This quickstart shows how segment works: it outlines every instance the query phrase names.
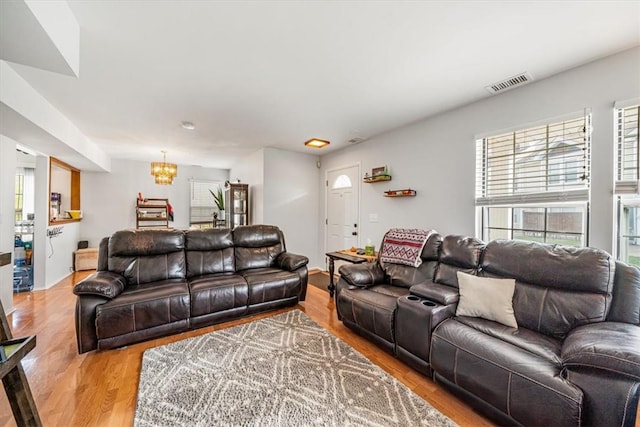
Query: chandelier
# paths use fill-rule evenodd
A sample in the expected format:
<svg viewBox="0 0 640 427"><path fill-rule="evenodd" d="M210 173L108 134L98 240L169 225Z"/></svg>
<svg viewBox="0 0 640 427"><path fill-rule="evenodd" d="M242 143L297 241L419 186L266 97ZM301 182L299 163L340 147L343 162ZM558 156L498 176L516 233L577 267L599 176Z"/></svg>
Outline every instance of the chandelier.
<svg viewBox="0 0 640 427"><path fill-rule="evenodd" d="M151 175L155 177L155 183L161 185L170 185L173 183L173 179L177 176L177 165L173 163L166 163L166 151L162 149L163 157L163 162L151 162Z"/></svg>

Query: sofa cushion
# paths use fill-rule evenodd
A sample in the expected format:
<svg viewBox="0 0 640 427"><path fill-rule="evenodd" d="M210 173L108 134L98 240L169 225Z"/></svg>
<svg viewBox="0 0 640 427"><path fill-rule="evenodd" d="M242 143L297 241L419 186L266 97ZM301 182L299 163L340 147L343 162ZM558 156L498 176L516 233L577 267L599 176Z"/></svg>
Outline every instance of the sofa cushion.
<svg viewBox="0 0 640 427"><path fill-rule="evenodd" d="M640 325L640 271L637 267L631 266L617 260L615 274L615 283L611 308L607 320L615 322L624 322L636 325Z"/></svg>
<svg viewBox="0 0 640 427"><path fill-rule="evenodd" d="M301 285L300 278L297 273L274 268L257 268L238 272L246 280L248 287L248 305L259 304L265 302L293 297L299 294Z"/></svg>
<svg viewBox="0 0 640 427"><path fill-rule="evenodd" d="M75 285L73 291L77 295L95 295L111 299L117 296L125 289L126 281L122 275L106 271L99 271Z"/></svg>
<svg viewBox="0 0 640 427"><path fill-rule="evenodd" d="M336 304L338 312L344 321L354 324L373 335L381 338L388 343L395 343L394 325L395 313L397 305L398 293L408 294L409 290L406 288L395 287L396 292L392 295L370 289L357 288L353 289L342 289L337 295L337 300Z"/></svg>
<svg viewBox="0 0 640 427"><path fill-rule="evenodd" d="M185 246L185 237L183 231L175 230L122 230L114 233L109 240L108 249L110 257L132 257L154 255L159 255L183 250Z"/></svg>
<svg viewBox="0 0 640 427"><path fill-rule="evenodd" d="M339 271L341 278L348 282L351 285L361 287L367 287L385 283L386 277L384 271L378 262L375 263L347 264L340 266Z"/></svg>
<svg viewBox="0 0 640 427"><path fill-rule="evenodd" d="M515 286L515 279L500 279L479 277L461 272L457 272L459 287L459 300L456 311L456 316L463 316L478 317L489 320L492 320L513 328L518 328L513 309L513 297Z"/></svg>
<svg viewBox="0 0 640 427"><path fill-rule="evenodd" d="M309 260L306 256L294 254L286 252L283 252L276 258L275 263L279 269L280 268L290 271L293 271L302 268L308 264Z"/></svg>
<svg viewBox="0 0 640 427"><path fill-rule="evenodd" d="M477 271L481 256L485 247L485 243L476 238L456 235L445 236L442 243L438 266L433 281L437 283L458 288L457 272L462 271L473 275Z"/></svg>
<svg viewBox="0 0 640 427"><path fill-rule="evenodd" d="M533 352L504 340L500 337L493 336L461 322L462 317L444 320L434 331L431 345L430 362L436 373L436 378L441 377L474 395L521 424L532 426L570 425L581 426L583 405L583 392L563 376L563 368L553 361L539 355L548 351ZM482 319L473 319L475 323Z"/></svg>
<svg viewBox="0 0 640 427"><path fill-rule="evenodd" d="M612 290L615 267L615 262L610 255L601 250L593 248L579 248L514 240L495 240L487 244L482 263L482 271L505 277L511 277L519 281L547 288L561 289L576 292L587 292L605 294L610 294Z"/></svg>
<svg viewBox="0 0 640 427"><path fill-rule="evenodd" d="M640 381L640 327L628 323L610 322L603 322L596 324L584 325L571 331L564 342L562 350L562 359L567 367L582 367L599 369L629 376Z"/></svg>
<svg viewBox="0 0 640 427"><path fill-rule="evenodd" d="M190 314L190 299L188 285L184 280L169 280L134 286L130 286L116 298L96 307L96 330L98 339L102 339L130 333L182 320L188 319Z"/></svg>
<svg viewBox="0 0 640 427"><path fill-rule="evenodd" d="M126 279L128 286L132 286L165 280L186 278L186 267L184 249L184 232L176 230L122 230L115 233L110 237L108 248L109 253L108 266L109 271L123 275Z"/></svg>
<svg viewBox="0 0 640 427"><path fill-rule="evenodd" d="M207 230L191 230L186 233L185 245L186 249L187 278L191 278L203 275L235 271L235 260L232 235L230 229L211 229Z"/></svg>
<svg viewBox="0 0 640 427"><path fill-rule="evenodd" d="M246 280L240 275L232 273L217 273L195 277L189 281L189 285L191 296L191 317L201 316L234 308L241 307L246 307L248 303L248 286Z"/></svg>
<svg viewBox="0 0 640 427"><path fill-rule="evenodd" d="M562 341L552 338L540 333L523 328L514 329L496 322L475 317L460 316L456 318L458 322L490 336L494 337L545 359L560 368L562 364L561 352L562 348Z"/></svg>
<svg viewBox="0 0 640 427"><path fill-rule="evenodd" d="M438 284L433 282L424 283L415 285L410 288L411 293L443 305L453 304L459 301L459 293L457 289L449 286Z"/></svg>
<svg viewBox="0 0 640 427"><path fill-rule="evenodd" d="M282 233L276 226L256 225L251 226L242 226L236 227L233 231L233 236L235 251L235 260L236 270L239 271L257 268L264 268L273 267L276 258L285 250Z"/></svg>
<svg viewBox="0 0 640 427"><path fill-rule="evenodd" d="M495 240L486 245L481 267L481 275L488 277L504 277L516 279L516 288L513 301L515 314L518 325L562 340L570 330L581 325L605 320L610 306L615 264L611 256L600 250L592 248L574 248L523 241Z"/></svg>

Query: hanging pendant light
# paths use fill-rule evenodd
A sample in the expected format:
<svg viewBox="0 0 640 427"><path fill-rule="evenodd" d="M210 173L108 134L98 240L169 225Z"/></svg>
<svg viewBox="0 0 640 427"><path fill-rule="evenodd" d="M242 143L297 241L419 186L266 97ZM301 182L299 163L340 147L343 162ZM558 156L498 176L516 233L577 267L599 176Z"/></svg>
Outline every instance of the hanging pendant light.
<svg viewBox="0 0 640 427"><path fill-rule="evenodd" d="M155 179L155 183L161 185L170 185L173 183L173 179L177 176L177 165L173 163L166 163L166 151L162 149L163 157L163 162L151 162L151 174Z"/></svg>

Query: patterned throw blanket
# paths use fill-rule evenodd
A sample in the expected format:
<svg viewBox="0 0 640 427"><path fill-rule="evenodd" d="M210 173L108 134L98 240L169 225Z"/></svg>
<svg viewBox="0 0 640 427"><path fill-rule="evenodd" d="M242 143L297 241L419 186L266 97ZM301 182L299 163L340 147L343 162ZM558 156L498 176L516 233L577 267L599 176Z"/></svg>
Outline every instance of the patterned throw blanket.
<svg viewBox="0 0 640 427"><path fill-rule="evenodd" d="M416 267L420 266L422 262L421 255L423 249L427 241L431 235L436 233L436 230L404 229L395 228L388 231L384 236L380 256L381 262L401 264Z"/></svg>

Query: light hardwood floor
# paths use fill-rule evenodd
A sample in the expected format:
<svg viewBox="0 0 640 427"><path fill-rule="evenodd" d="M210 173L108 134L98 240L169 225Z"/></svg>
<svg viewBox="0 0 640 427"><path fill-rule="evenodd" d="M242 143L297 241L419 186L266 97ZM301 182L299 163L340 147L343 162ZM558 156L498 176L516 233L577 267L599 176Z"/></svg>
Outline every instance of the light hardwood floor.
<svg viewBox="0 0 640 427"><path fill-rule="evenodd" d="M135 409L138 380L143 352L149 348L221 329L297 308L303 311L318 323L350 345L462 426L490 426L489 422L430 379L420 374L345 327L336 317L334 305L327 293L312 286L308 288L307 301L292 308L278 310L138 344L121 349L77 354L74 329L74 309L76 296L72 293L72 285L86 276L91 272L74 273L49 290L18 294L14 298L15 312L8 317L14 337L37 334L37 346L22 362L44 426L128 426L132 424ZM0 426L15 426L4 390L0 394Z"/></svg>

